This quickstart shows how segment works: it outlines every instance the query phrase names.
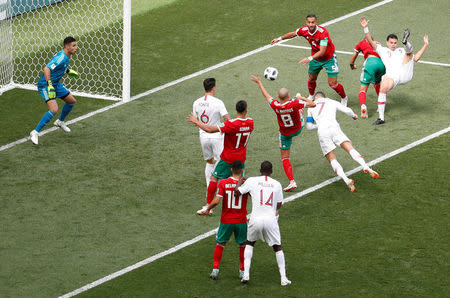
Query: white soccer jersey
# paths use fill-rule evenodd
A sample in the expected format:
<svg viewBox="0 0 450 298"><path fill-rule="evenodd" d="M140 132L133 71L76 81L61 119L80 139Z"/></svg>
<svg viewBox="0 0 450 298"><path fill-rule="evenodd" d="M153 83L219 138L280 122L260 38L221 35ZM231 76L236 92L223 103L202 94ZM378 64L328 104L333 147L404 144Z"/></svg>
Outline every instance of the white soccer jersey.
<svg viewBox="0 0 450 298"><path fill-rule="evenodd" d="M204 96L199 98L193 103L193 112L199 121L207 125L216 126L220 124L221 116L228 114L227 110L223 102L219 99L213 96L209 95ZM221 132L213 133L208 133L199 128L200 137L215 138L221 138Z"/></svg>
<svg viewBox="0 0 450 298"><path fill-rule="evenodd" d="M313 117L318 127L318 130L324 130L331 126L335 126L339 127L339 124L336 119L336 113L338 110L346 114L352 118L355 114L351 108L343 106L342 104L334 100L327 98L319 98L314 101L316 105L314 108L308 108L308 117Z"/></svg>
<svg viewBox="0 0 450 298"><path fill-rule="evenodd" d="M339 146L342 142L349 141L349 139L342 131L339 124L336 119L336 113L338 110L352 117L356 114L349 108L344 106L338 102L327 98L321 98L316 100L315 99L316 107L308 109L308 117L312 117L315 121L318 132L319 143L323 154L327 154L336 148L335 144ZM309 130L312 125L315 128L311 123L306 124Z"/></svg>
<svg viewBox="0 0 450 298"><path fill-rule="evenodd" d="M282 187L280 183L274 179L268 176L259 176L255 177L251 177L246 180L244 184L239 187L239 191L243 194L250 193L252 200L252 210L251 214L250 221L254 218L276 218L276 208L278 203L283 201L283 196Z"/></svg>
<svg viewBox="0 0 450 298"><path fill-rule="evenodd" d="M384 47L379 44L377 44L376 52L379 54L386 68L386 74L390 71L396 71L401 68L402 65L406 54L404 48L396 48L393 52L390 48Z"/></svg>

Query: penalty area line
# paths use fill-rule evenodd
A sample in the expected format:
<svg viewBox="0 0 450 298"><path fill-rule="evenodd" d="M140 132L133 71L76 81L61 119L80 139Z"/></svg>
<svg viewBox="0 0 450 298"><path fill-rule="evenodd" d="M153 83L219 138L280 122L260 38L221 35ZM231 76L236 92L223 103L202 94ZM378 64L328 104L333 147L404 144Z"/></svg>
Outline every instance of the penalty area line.
<svg viewBox="0 0 450 298"><path fill-rule="evenodd" d="M155 261L161 258L176 252L181 249L196 243L213 235L217 232L218 228L216 228L189 240L175 246L167 250L152 256L137 263L120 270L77 289L59 297L61 298L67 298L72 297L95 287L104 283ZM450 126L402 147L389 153L385 154L378 158L367 163L370 167L374 165L424 143L430 140L440 136L450 131ZM294 195L288 197L284 199L284 203L288 203L324 187L342 179L340 177L336 176L304 190ZM362 170L361 166L357 167L345 173L349 176Z"/></svg>
<svg viewBox="0 0 450 298"><path fill-rule="evenodd" d="M287 44L277 44L277 46L292 48L300 49L311 50L311 47L306 46L302 46ZM419 60L417 63L427 64L439 66L450 67L450 64L437 62L434 62ZM344 54L349 55L353 55L354 52L347 51L335 50L336 53ZM359 56L363 56L363 54L359 53Z"/></svg>

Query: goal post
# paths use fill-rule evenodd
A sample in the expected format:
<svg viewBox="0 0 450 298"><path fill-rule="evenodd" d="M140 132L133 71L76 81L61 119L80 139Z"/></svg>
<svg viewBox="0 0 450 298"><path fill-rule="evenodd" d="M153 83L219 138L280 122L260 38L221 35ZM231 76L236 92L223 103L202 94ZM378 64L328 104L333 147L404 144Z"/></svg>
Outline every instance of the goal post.
<svg viewBox="0 0 450 298"><path fill-rule="evenodd" d="M36 90L36 84L42 73L43 68L57 52L63 48L63 41L65 37L72 36L78 41L78 52L71 57L70 67L78 72L80 76L76 79L71 79L65 76L61 81L76 96L92 97L111 100L130 101L131 45L131 0L115 0L103 1L81 0L74 1L60 0L0 0L0 93L13 88L20 88Z"/></svg>

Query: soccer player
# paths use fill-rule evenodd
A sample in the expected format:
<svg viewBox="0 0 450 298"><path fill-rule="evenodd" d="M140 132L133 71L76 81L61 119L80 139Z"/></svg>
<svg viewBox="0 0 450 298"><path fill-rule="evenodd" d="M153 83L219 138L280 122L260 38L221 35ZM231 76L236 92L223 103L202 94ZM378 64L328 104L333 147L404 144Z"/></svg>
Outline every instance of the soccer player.
<svg viewBox="0 0 450 298"><path fill-rule="evenodd" d="M289 180L289 185L283 190L288 192L296 189L297 185L293 175L293 170L290 161L290 148L292 144L292 139L296 136L300 134L303 128L302 121L302 116L304 107L314 107L315 103L305 98L301 97L293 98L291 100L288 90L285 88L281 88L278 93L278 101L271 97L265 89L261 81L260 77L251 76L251 80L257 83L262 93L275 113L276 113L279 126L279 141L283 168L286 175Z"/></svg>
<svg viewBox="0 0 450 298"><path fill-rule="evenodd" d="M405 29L402 41L405 47L403 48L398 48L398 37L394 34L389 34L387 37L387 47L384 47L374 41L370 35L368 26L369 20L362 16L360 20L361 25L364 29L365 37L368 42L375 51L379 54L386 68L386 73L382 79L378 99L378 106L379 118L374 123L374 125L385 124L385 119L384 114L385 110L386 98L387 93L398 85L405 84L411 80L413 76L414 62L418 62L424 53L429 44L428 35L425 35L423 39L424 43L423 47L414 55L412 46L408 39L410 35L410 31Z"/></svg>
<svg viewBox="0 0 450 298"><path fill-rule="evenodd" d="M364 172L370 174L372 178L379 179L379 174L370 168L366 163L364 159L361 155L352 145L350 140L342 131L339 124L336 119L336 112L340 111L357 120L358 116L353 112L351 108L343 106L336 101L325 97L324 92L316 92L315 99L316 107L308 109L307 126L307 130L317 129L319 141L323 154L330 163L332 168L336 174L342 178L352 192L357 191L353 181L346 176L342 167L337 160L334 150L337 145L344 149L351 157L363 167Z"/></svg>
<svg viewBox="0 0 450 298"><path fill-rule="evenodd" d="M368 118L368 113L366 104L366 93L370 84L373 83L377 96L379 95L380 88L380 84L382 77L386 71L385 67L379 55L375 52L366 39L364 39L358 43L355 47L354 52L350 60L350 67L352 70L357 69L355 62L358 55L361 51L363 53L365 61L362 70L360 78L360 89L358 97L361 107L361 118Z"/></svg>
<svg viewBox="0 0 450 298"><path fill-rule="evenodd" d="M244 274L241 280L244 283L248 283L250 278L250 269L254 246L257 240L266 241L274 250L278 266L281 279L281 284L283 287L292 283L286 276L285 259L281 244L281 239L280 230L278 224L278 211L281 207L283 202L283 196L281 183L270 177L272 173L272 165L268 160L261 163L260 172L262 176L252 177L248 178L242 185L238 184L234 194L238 196L249 193L252 199L252 211L249 222L247 232L247 242L244 252Z"/></svg>
<svg viewBox="0 0 450 298"><path fill-rule="evenodd" d="M193 104L193 112L199 121L207 125L214 126L220 124L221 115L225 121L231 119L231 118L223 102L214 96L216 89L216 80L213 78L207 78L202 82L205 90L205 95L197 99ZM205 171L206 185L208 185L215 163L219 160L223 147L223 137L219 132L215 133L208 133L201 129L199 129L199 136L204 159L206 162Z"/></svg>
<svg viewBox="0 0 450 298"><path fill-rule="evenodd" d="M213 200L201 214L206 215L210 215L210 210L219 204L221 199L223 198L222 205L222 212L219 226L216 238L216 244L213 256L213 269L209 277L215 280L218 278L220 264L222 257L224 247L233 233L236 241L240 247L239 257L240 261L239 278L242 279L244 271L244 251L247 238L247 211L246 207L248 198L247 194L236 197L234 195L234 191L241 177L243 169L243 164L240 160L236 160L232 164L231 170L232 176L226 179L220 181L218 188L218 192L216 196Z"/></svg>
<svg viewBox="0 0 450 298"><path fill-rule="evenodd" d="M60 80L67 72L70 77L78 77L78 73L68 68L71 55L75 54L77 50L77 43L74 37L68 36L63 40L63 49L57 53L43 69L43 73L37 84L38 91L47 105L49 109L42 117L34 130L30 132L30 139L33 144L38 145L38 141L39 133L46 124L55 116L58 111L58 105L55 98L60 98L65 101L60 117L53 124L67 133L71 131L64 121L67 116L73 108L76 102L76 100L69 90L67 90Z"/></svg>
<svg viewBox="0 0 450 298"><path fill-rule="evenodd" d="M310 56L299 61L300 64L305 65L309 63L309 67L308 71L309 77L308 83L309 95L308 99L312 100L315 92L317 77L323 67L328 75L328 85L337 92L341 98L341 103L346 107L348 99L343 86L337 82L337 77L339 73L339 69L337 59L335 52L335 47L331 39L327 30L323 27L317 25L318 21L315 14L309 14L306 18L306 25L292 32L289 32L279 37L272 40L270 44L274 44L284 39L290 39L297 36L302 36L310 43L311 47L311 56Z"/></svg>
<svg viewBox="0 0 450 298"><path fill-rule="evenodd" d="M203 123L198 120L192 112L188 118L188 120L203 130L209 133L219 132L224 134L224 148L220 156L220 160L216 165L214 169L207 188L207 204L201 209L197 211L197 214L201 214L213 200L216 193L218 181L220 179L225 179L231 176L231 169L232 163L236 160L242 161L245 168L246 154L246 150L250 135L254 128L254 124L253 119L247 117L247 104L245 100L241 100L236 103L237 118L225 121L224 123L216 126L210 126Z"/></svg>

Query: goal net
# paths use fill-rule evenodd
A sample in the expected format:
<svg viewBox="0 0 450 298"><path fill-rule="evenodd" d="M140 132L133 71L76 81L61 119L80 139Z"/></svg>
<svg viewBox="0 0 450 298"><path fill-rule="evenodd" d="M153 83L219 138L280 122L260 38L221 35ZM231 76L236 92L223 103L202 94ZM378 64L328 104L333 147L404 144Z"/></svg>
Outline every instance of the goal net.
<svg viewBox="0 0 450 298"><path fill-rule="evenodd" d="M36 84L42 73L43 68L57 52L63 48L63 41L66 36L73 36L78 42L78 52L71 57L70 67L78 72L80 76L76 79L69 79L66 75L62 80L66 87L75 95L115 100L129 100L130 94L130 46L131 0L112 0L106 1L82 0L0 0L0 92L14 88L22 88L36 90Z"/></svg>

